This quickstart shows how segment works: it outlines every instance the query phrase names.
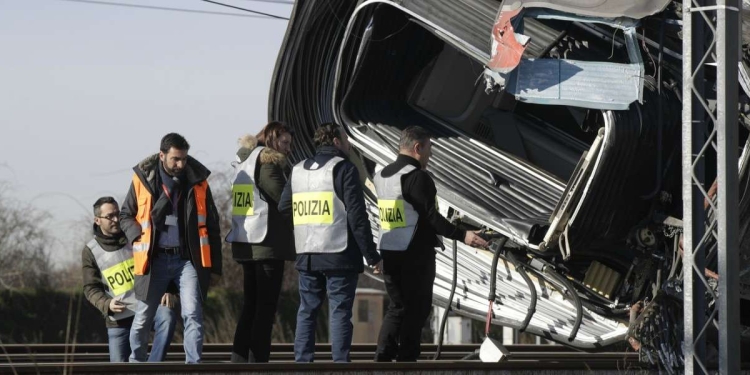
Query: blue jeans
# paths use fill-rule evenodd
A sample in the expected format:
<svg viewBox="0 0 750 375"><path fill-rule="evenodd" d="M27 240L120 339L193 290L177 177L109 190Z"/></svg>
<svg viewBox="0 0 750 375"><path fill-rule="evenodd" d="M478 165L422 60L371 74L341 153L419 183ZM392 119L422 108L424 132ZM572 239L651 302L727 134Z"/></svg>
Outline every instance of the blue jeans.
<svg viewBox="0 0 750 375"><path fill-rule="evenodd" d="M156 362L163 361L166 355L167 351L172 339L177 319L175 311L165 306L159 306L154 320L154 342L152 346L151 354L148 358L149 362ZM116 327L108 328L108 338L110 358L110 362L127 362L131 352L131 348L129 338L132 322L131 320L131 324L123 327Z"/></svg>
<svg viewBox="0 0 750 375"><path fill-rule="evenodd" d="M184 327L184 347L186 358L186 363L199 363L201 358L204 334L203 327L202 303L197 272L190 261L182 259L179 255L156 254L151 264L149 289L146 301L138 301L136 312L130 334L130 342L132 350L129 362L146 362L149 333L158 306L170 282L174 281L179 287L181 310Z"/></svg>
<svg viewBox="0 0 750 375"><path fill-rule="evenodd" d="M155 316L153 330L154 328L154 337L151 352L148 358L148 362L159 362L164 361L172 340L177 320L176 311L165 306L159 305Z"/></svg>
<svg viewBox="0 0 750 375"><path fill-rule="evenodd" d="M353 332L352 311L358 277L358 273L350 272L317 272L299 271L299 282L300 304L298 312L294 349L296 362L313 362L315 346L315 329L317 313L327 293L329 302L330 336L332 356L334 362L350 362L350 350Z"/></svg>

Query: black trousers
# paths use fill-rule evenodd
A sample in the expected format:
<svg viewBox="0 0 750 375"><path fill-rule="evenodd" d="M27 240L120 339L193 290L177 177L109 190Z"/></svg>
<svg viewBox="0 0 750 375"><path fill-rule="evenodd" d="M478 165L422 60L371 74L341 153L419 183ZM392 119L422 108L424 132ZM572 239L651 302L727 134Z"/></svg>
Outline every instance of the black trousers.
<svg viewBox="0 0 750 375"><path fill-rule="evenodd" d="M268 362L270 354L272 327L274 322L281 288L284 266L284 260L263 260L243 263L244 279L244 301L242 311L236 329L232 352L232 362Z"/></svg>
<svg viewBox="0 0 750 375"><path fill-rule="evenodd" d="M383 254L384 277L385 287L390 299L390 303L380 331L375 360L380 361L416 361L420 354L420 343L422 329L431 311L435 273L435 260L434 255L426 257L418 261L400 259L399 254Z"/></svg>

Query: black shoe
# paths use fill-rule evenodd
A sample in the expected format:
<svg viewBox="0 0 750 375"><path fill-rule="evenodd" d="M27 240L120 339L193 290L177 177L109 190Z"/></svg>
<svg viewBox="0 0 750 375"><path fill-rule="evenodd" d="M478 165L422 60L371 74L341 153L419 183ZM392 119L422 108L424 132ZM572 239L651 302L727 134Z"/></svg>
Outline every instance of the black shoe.
<svg viewBox="0 0 750 375"><path fill-rule="evenodd" d="M231 355L230 362L233 363L248 363L248 359L238 354L233 352Z"/></svg>
<svg viewBox="0 0 750 375"><path fill-rule="evenodd" d="M393 360L393 358L382 353L376 353L374 360L376 362L392 362Z"/></svg>

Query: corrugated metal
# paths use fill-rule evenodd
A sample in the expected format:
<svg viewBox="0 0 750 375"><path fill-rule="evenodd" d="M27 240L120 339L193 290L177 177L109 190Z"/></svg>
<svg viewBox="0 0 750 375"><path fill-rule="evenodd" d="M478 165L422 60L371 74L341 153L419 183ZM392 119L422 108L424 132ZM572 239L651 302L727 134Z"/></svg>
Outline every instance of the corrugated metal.
<svg viewBox="0 0 750 375"><path fill-rule="evenodd" d="M674 91L665 89L661 92L663 105L660 109L657 105L658 95L652 81L646 80L644 95L644 105L634 103L627 111L613 111L604 113L608 129L607 135L598 167L592 177L586 196L572 219L569 239L574 252L587 251L593 241L621 239L626 237L627 233L650 210L650 202L641 197L649 192L655 183L654 169L657 152L661 153L664 160L670 159L675 152L679 152L679 138L675 134L680 128L680 118L681 106ZM658 141L658 110L663 110L663 140L661 145ZM667 167L675 170L674 164Z"/></svg>
<svg viewBox="0 0 750 375"><path fill-rule="evenodd" d="M521 7L528 7L526 8L538 7L557 10L559 11L594 17L614 18L623 16L638 19L655 14L663 10L672 0L600 0L596 1L586 0L508 0L502 5L506 9L517 9Z"/></svg>
<svg viewBox="0 0 750 375"><path fill-rule="evenodd" d="M461 43L466 43L481 52L480 62L486 63L490 59L491 43L492 38L491 31L498 13L500 2L493 0L408 0L401 2L403 6L436 24L447 32L458 37ZM525 18L523 33L531 38L523 57L541 57L553 43L565 34L566 26L559 22L549 21L540 21L530 18Z"/></svg>
<svg viewBox="0 0 750 375"><path fill-rule="evenodd" d="M439 136L431 165L439 190L439 197L470 217L497 229L504 229L503 219L546 220L559 199L564 186L562 181L529 163L518 160L474 139L409 104L407 94L414 77L445 47L445 40L460 50L468 46L489 58L490 33L499 3L491 0L406 0L402 4L425 19L421 24L434 23L438 28L425 29L391 3L366 6L352 22L356 1L298 0L279 57L272 84L269 112L270 119L284 121L295 129L293 159L298 160L313 153L312 133L319 124L337 119L347 126L354 142L371 161L383 165L393 158L399 129L412 124L424 125ZM649 92L644 105L634 104L626 111L606 112L601 115L612 117L607 129L607 143L571 229L570 238L576 253L589 251L591 243L599 239L621 239L649 207L649 202L640 199L641 191L653 189L654 164L650 162L658 151L667 155L672 149L665 143L662 150L655 143L655 94ZM548 299L539 303L539 314L532 319L533 332L562 342L572 327L570 321L576 307L571 302ZM467 316L482 316L486 310L478 311L483 288L481 272L487 272L486 260L472 249L462 247L459 255L463 270L462 278L472 285L463 296L466 307L457 311ZM622 337L621 327L612 321L587 312L577 340L569 345L588 348ZM504 324L519 324L528 306L528 287L519 284L506 287L523 291L523 298L500 291L508 304L496 312L508 316ZM527 22L526 35L538 33L529 50L541 54L564 32L564 28L545 28L546 22ZM441 255L435 298L438 302L447 297L448 257ZM342 49L349 21L351 25L351 35ZM680 118L666 112L664 118ZM669 123L664 134L675 127Z"/></svg>
<svg viewBox="0 0 750 375"><path fill-rule="evenodd" d="M338 51L346 29L346 24L357 3L352 1L305 0L296 0L285 38L281 47L271 85L269 101L269 118L287 123L296 131L293 141L292 152L292 160L300 160L314 153L314 147L311 141L314 130L321 123L333 121L331 101L332 97L334 72Z"/></svg>
<svg viewBox="0 0 750 375"><path fill-rule="evenodd" d="M402 6L428 19L439 27L454 35L464 42L485 53L485 61L489 60L489 54L491 46L491 31L499 9L500 3L494 0L403 0Z"/></svg>
<svg viewBox="0 0 750 375"><path fill-rule="evenodd" d="M536 58L544 56L551 46L568 33L566 32L568 25L563 22L551 21L543 21L532 18L524 18L523 34L529 36L531 39L524 52L524 58Z"/></svg>

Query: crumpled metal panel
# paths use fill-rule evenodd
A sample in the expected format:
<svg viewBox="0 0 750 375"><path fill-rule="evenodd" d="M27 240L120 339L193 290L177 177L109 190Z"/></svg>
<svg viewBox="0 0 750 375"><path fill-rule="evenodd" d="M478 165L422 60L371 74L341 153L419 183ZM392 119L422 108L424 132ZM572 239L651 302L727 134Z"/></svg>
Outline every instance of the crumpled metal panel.
<svg viewBox="0 0 750 375"><path fill-rule="evenodd" d="M492 39L491 58L487 66L494 71L501 73L507 73L515 69L519 63L530 38L527 36L514 32L514 28L512 24L512 19L522 11L518 10L503 12L499 15L493 27L492 34Z"/></svg>
<svg viewBox="0 0 750 375"><path fill-rule="evenodd" d="M640 96L641 78L640 79L641 66L636 64L624 64L551 59L530 59L522 61L508 82L507 91L515 96L517 100L536 104L555 105L566 105L579 107L612 110L625 110L633 102L638 100Z"/></svg>
<svg viewBox="0 0 750 375"><path fill-rule="evenodd" d="M632 18L639 19L655 14L665 9L672 0L567 0L563 1L557 0L507 0L503 5L503 11L522 8L544 8L558 10L564 12L586 16L610 18L614 18L623 16Z"/></svg>
<svg viewBox="0 0 750 375"><path fill-rule="evenodd" d="M520 101L546 105L563 105L606 110L625 110L632 102L642 99L643 73L644 69L635 38L635 28L637 21L624 17L614 18L590 17L570 14L548 9L534 9L527 11L519 9L510 10L504 7L498 16L492 33L493 43L491 53L492 57L484 73L486 88L488 93L496 86L504 87ZM554 19L569 21L600 23L624 30L628 52L631 64L549 59L536 59L520 60L526 45L518 41L527 41L528 37L522 34L524 30L523 16L534 18Z"/></svg>

